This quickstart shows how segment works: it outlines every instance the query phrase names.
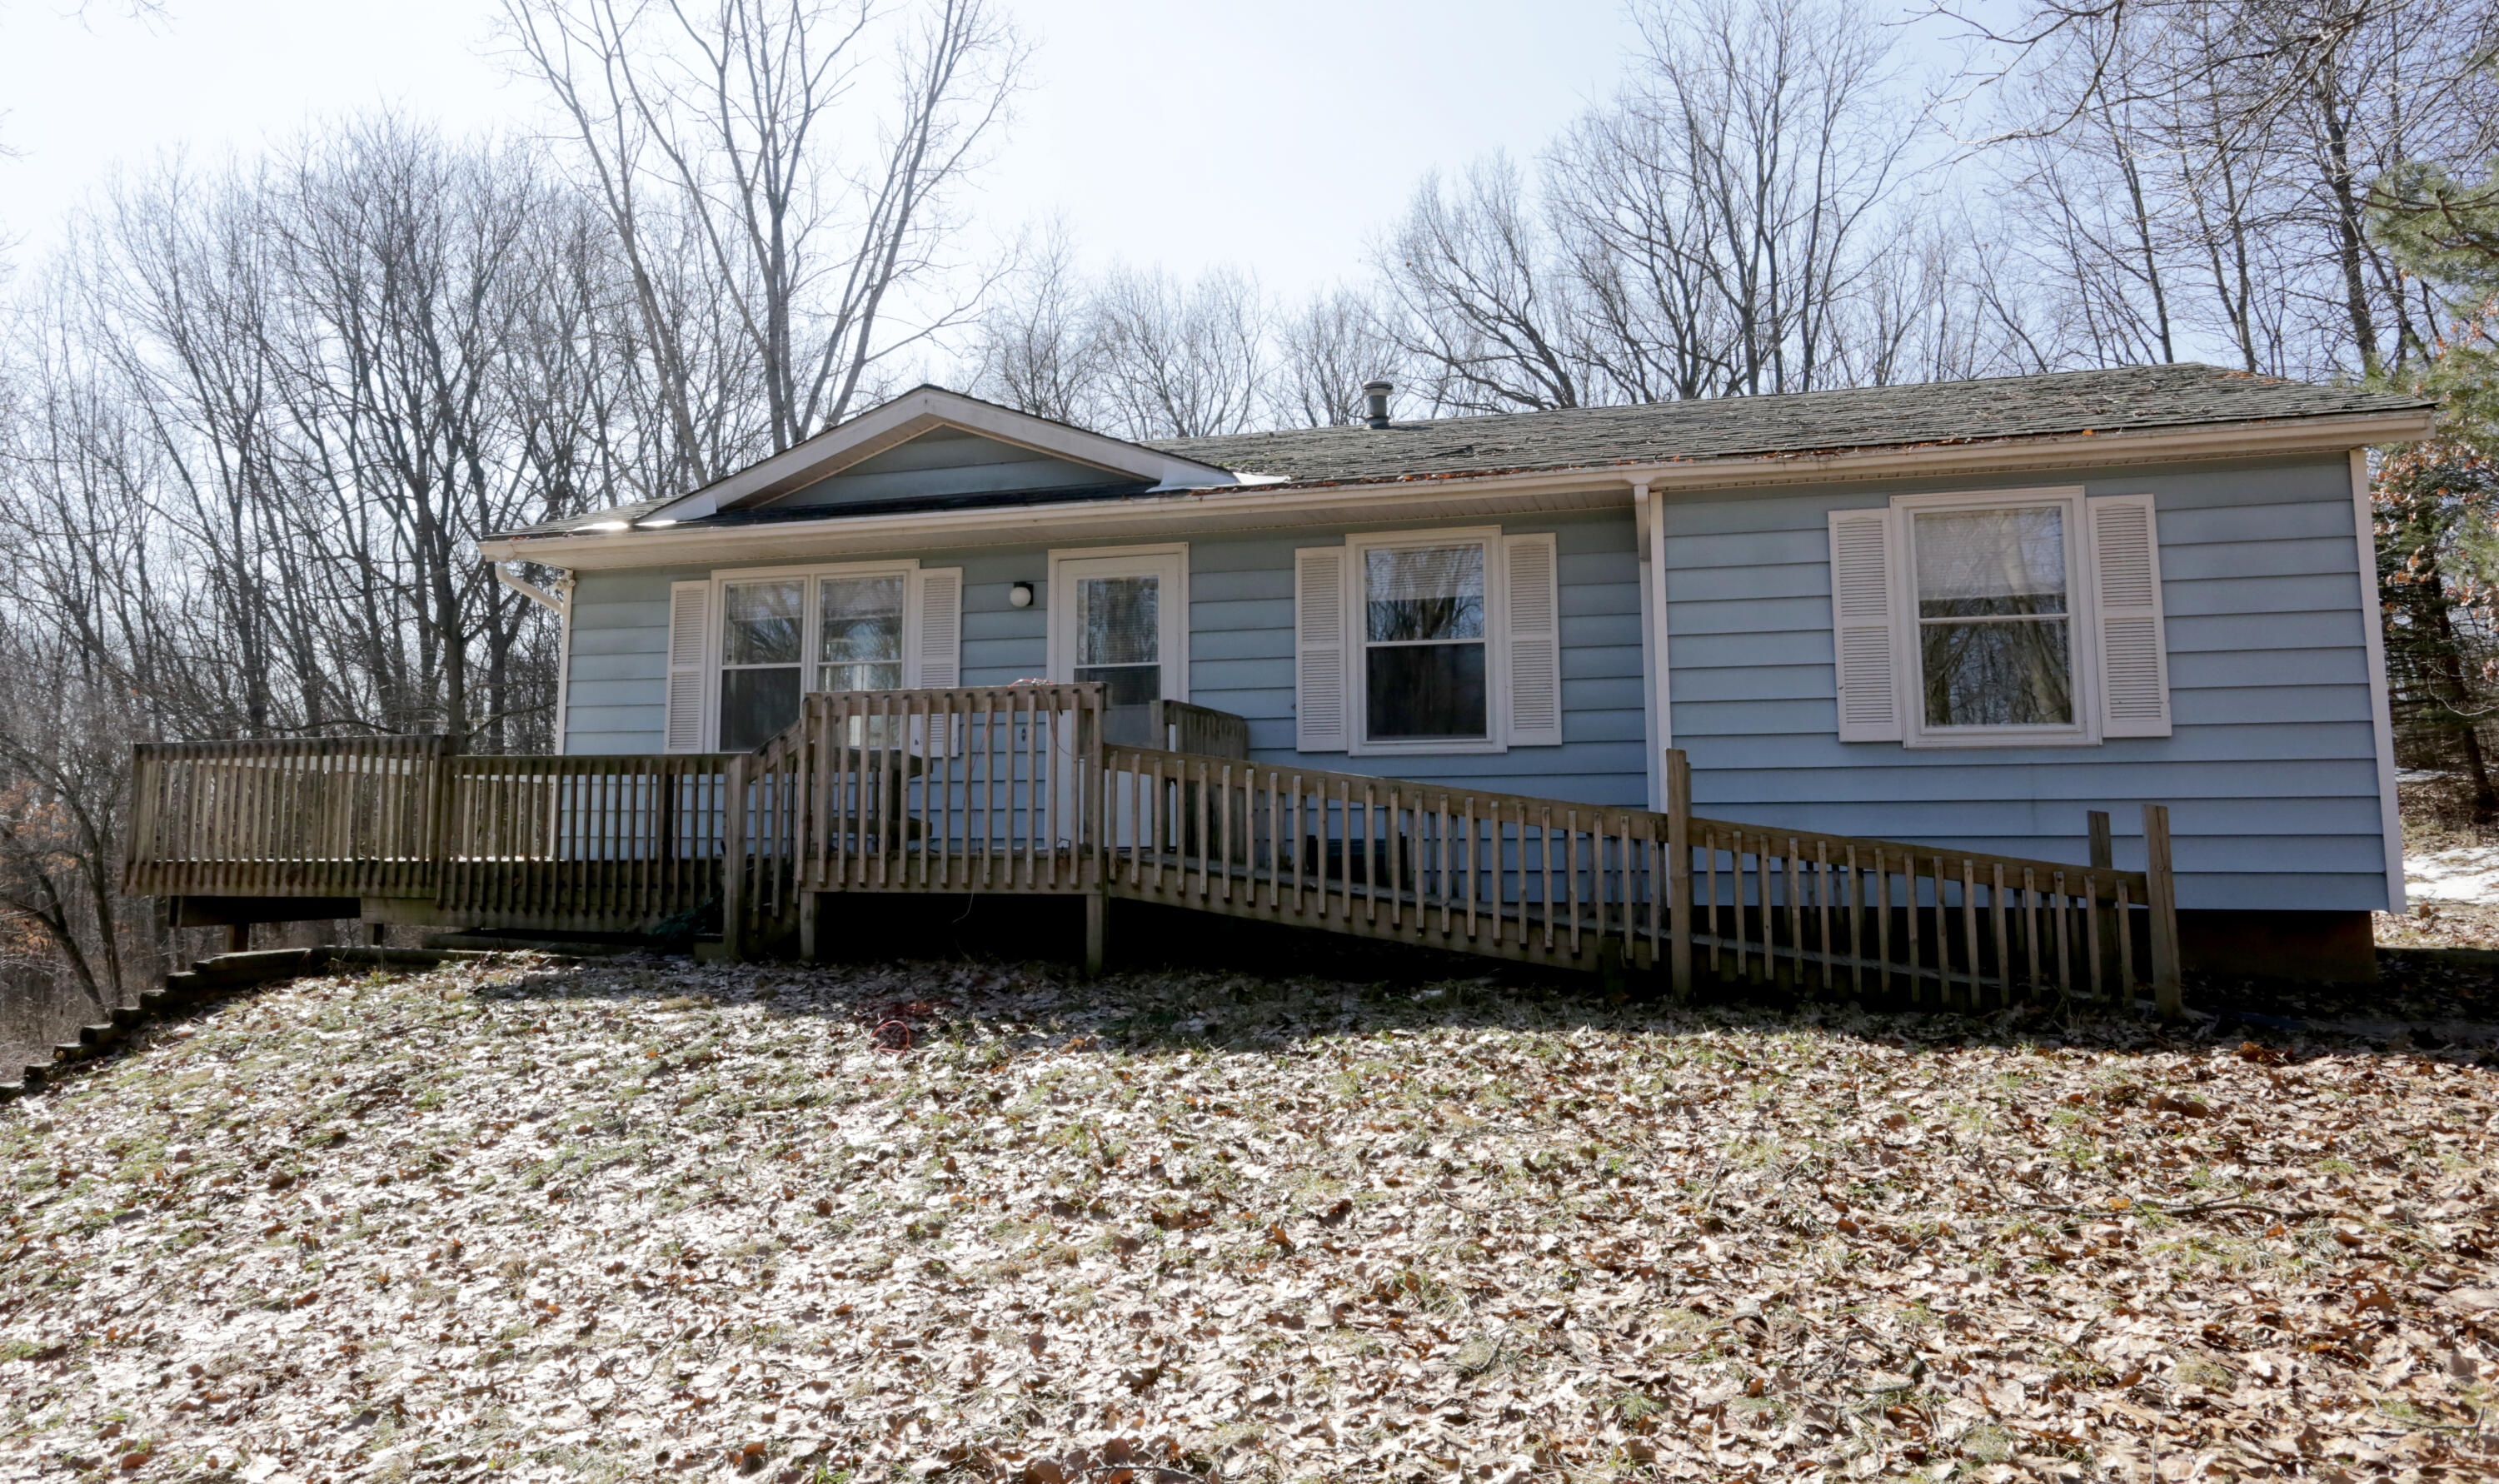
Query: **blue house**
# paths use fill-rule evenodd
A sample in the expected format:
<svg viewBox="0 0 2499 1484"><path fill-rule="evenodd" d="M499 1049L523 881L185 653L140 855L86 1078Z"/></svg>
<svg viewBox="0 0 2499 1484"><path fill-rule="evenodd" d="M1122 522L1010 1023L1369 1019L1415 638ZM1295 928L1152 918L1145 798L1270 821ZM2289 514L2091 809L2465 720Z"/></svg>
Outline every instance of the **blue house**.
<svg viewBox="0 0 2499 1484"><path fill-rule="evenodd" d="M924 386L702 490L494 536L483 554L562 573L561 751L569 756L742 752L790 726L807 694L1095 680L1106 688L1105 736L1135 735L1152 700L1185 701L1246 718L1250 759L1602 805L1664 808L1669 749L1683 750L1698 814L2046 860L2084 860L2087 812L2167 804L2187 962L2365 974L2370 913L2402 908L2402 874L2363 449L2429 433L2429 403L2187 365L1647 405L1394 422L1379 385L1367 425L1137 444ZM2141 867L2143 839L2120 827L2116 864Z"/></svg>

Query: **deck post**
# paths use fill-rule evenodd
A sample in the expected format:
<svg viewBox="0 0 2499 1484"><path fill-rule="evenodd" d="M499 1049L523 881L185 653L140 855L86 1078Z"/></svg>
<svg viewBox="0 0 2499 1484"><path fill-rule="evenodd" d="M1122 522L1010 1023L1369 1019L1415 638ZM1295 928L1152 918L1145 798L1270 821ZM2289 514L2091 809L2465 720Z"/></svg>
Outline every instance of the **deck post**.
<svg viewBox="0 0 2499 1484"><path fill-rule="evenodd" d="M2183 992L2168 813L2165 805L2144 804L2143 815L2146 849L2146 893L2150 919L2150 969L2157 1013L2164 1020L2177 1019L2183 1013Z"/></svg>
<svg viewBox="0 0 2499 1484"><path fill-rule="evenodd" d="M811 963L819 960L821 952L820 920L823 893L801 889L797 894L798 955L801 961Z"/></svg>
<svg viewBox="0 0 2499 1484"><path fill-rule="evenodd" d="M247 952L250 948L250 924L246 922L235 922L228 925L226 931L226 952L234 953Z"/></svg>
<svg viewBox="0 0 2499 1484"><path fill-rule="evenodd" d="M2107 811L2087 811L2090 866L2097 870L2112 870L2114 866L2111 816ZM2126 926L2119 919L2113 904L2103 905L2097 887L2093 887L2087 894L2088 909L2099 925L2100 937L2113 959L2116 950L2115 933ZM2091 990L2096 995L2107 992L2106 975L2094 973ZM2119 1000L2131 1001L2132 985L2121 984L2116 993Z"/></svg>
<svg viewBox="0 0 2499 1484"><path fill-rule="evenodd" d="M1688 1002L1693 988L1692 949L1692 887L1690 770L1687 752L1679 748L1666 750L1667 855L1670 983L1675 1001Z"/></svg>
<svg viewBox="0 0 2499 1484"><path fill-rule="evenodd" d="M722 860L723 953L732 962L745 958L745 907L747 865L748 756L742 754L730 758L725 766Z"/></svg>
<svg viewBox="0 0 2499 1484"><path fill-rule="evenodd" d="M1084 892L1085 914L1085 969L1087 976L1099 976L1105 969L1108 892L1100 889Z"/></svg>
<svg viewBox="0 0 2499 1484"><path fill-rule="evenodd" d="M453 736L441 733L431 739L430 759L426 770L430 788L427 802L432 837L429 850L432 879L427 885L429 892L438 904L446 899L451 892L455 816L455 787L451 760L458 753Z"/></svg>

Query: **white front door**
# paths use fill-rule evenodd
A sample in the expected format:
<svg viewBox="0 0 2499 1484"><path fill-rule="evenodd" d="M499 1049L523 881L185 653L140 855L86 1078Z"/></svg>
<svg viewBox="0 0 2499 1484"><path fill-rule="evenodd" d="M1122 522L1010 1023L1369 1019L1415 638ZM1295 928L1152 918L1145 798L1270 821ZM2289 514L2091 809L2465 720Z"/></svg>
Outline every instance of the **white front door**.
<svg viewBox="0 0 2499 1484"><path fill-rule="evenodd" d="M1054 554L1050 600L1051 676L1056 682L1100 682L1105 688L1104 742L1160 747L1164 739L1151 735L1151 703L1157 699L1186 699L1186 548L1158 547L1128 550Z"/></svg>

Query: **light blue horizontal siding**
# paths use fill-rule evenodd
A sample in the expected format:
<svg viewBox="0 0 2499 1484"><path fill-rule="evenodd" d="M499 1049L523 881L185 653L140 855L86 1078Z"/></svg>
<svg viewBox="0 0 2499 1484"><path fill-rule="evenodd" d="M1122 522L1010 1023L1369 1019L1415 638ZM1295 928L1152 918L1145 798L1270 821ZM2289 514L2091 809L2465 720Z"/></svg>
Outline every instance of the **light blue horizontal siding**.
<svg viewBox="0 0 2499 1484"><path fill-rule="evenodd" d="M1326 770L1474 785L1491 790L1594 802L1642 804L1647 800L1648 755L1636 542L1628 510L1620 514L1500 522L1505 534L1554 532L1559 559L1564 720L1562 747L1518 748L1503 754L1360 758L1340 754L1303 756L1294 751L1293 553L1299 547L1338 545L1348 532L1398 529L1374 523L1191 544L1191 700L1250 718L1253 757Z"/></svg>
<svg viewBox="0 0 2499 1484"><path fill-rule="evenodd" d="M1648 758L1637 557L1629 514L1504 523L1506 533L1554 532L1560 557L1565 744L1499 754L1350 758L1344 754L1303 757L1294 752L1293 552L1301 546L1340 544L1347 531L1388 529L1376 524L1190 542L1190 698L1250 719L1253 756L1324 769L1466 783L1494 790L1636 805L1646 801ZM705 568L584 573L576 590L568 751L605 754L657 752L663 744L668 583L709 574ZM966 685L995 685L1047 674L1048 548L1036 546L918 553L924 565L963 567L962 678ZM1019 580L1034 584L1038 600L1028 609L1011 607L1008 589ZM805 560L839 561L827 552Z"/></svg>
<svg viewBox="0 0 2499 1484"><path fill-rule="evenodd" d="M2140 804L2169 804L2183 908L2380 909L2386 897L2360 572L2347 466L2341 458L2090 473L2082 481L2090 495L2151 492L2157 500L2175 733L2167 739L2119 739L2094 748L1931 750L1837 742L1827 542L1829 510L1883 506L1893 495L1935 488L2073 486L2077 476L1677 495L1666 506L1672 732L1694 760L1696 810L1711 817L2084 861L2088 809L2113 814L2121 864L2140 864Z"/></svg>

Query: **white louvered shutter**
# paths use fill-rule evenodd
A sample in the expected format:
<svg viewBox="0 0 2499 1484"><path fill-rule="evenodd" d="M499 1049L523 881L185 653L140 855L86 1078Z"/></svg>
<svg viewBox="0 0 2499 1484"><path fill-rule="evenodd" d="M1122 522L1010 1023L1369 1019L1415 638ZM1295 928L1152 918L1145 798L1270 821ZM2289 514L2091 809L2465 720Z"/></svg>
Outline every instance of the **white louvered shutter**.
<svg viewBox="0 0 2499 1484"><path fill-rule="evenodd" d="M673 754L704 751L707 727L705 710L710 655L707 616L712 586L707 580L671 583L665 699L665 750Z"/></svg>
<svg viewBox="0 0 2499 1484"><path fill-rule="evenodd" d="M2154 498L2148 494L2093 498L2086 501L2097 595L2100 730L2104 738L2170 736L2172 729L2167 681Z"/></svg>
<svg viewBox="0 0 2499 1484"><path fill-rule="evenodd" d="M1834 511L1828 514L1837 695L1838 734L1841 741L1898 741L1902 739L1893 607L1893 523L1888 509Z"/></svg>
<svg viewBox="0 0 2499 1484"><path fill-rule="evenodd" d="M960 685L960 658L962 568L924 568L918 574L918 631L914 685L924 689L952 689Z"/></svg>
<svg viewBox="0 0 2499 1484"><path fill-rule="evenodd" d="M1557 544L1554 534L1544 533L1505 536L1507 647L1509 704L1507 743L1511 746L1556 746L1563 741Z"/></svg>
<svg viewBox="0 0 2499 1484"><path fill-rule="evenodd" d="M1348 746L1346 609L1347 552L1343 547L1298 548L1295 560L1296 749L1306 753L1345 752Z"/></svg>

